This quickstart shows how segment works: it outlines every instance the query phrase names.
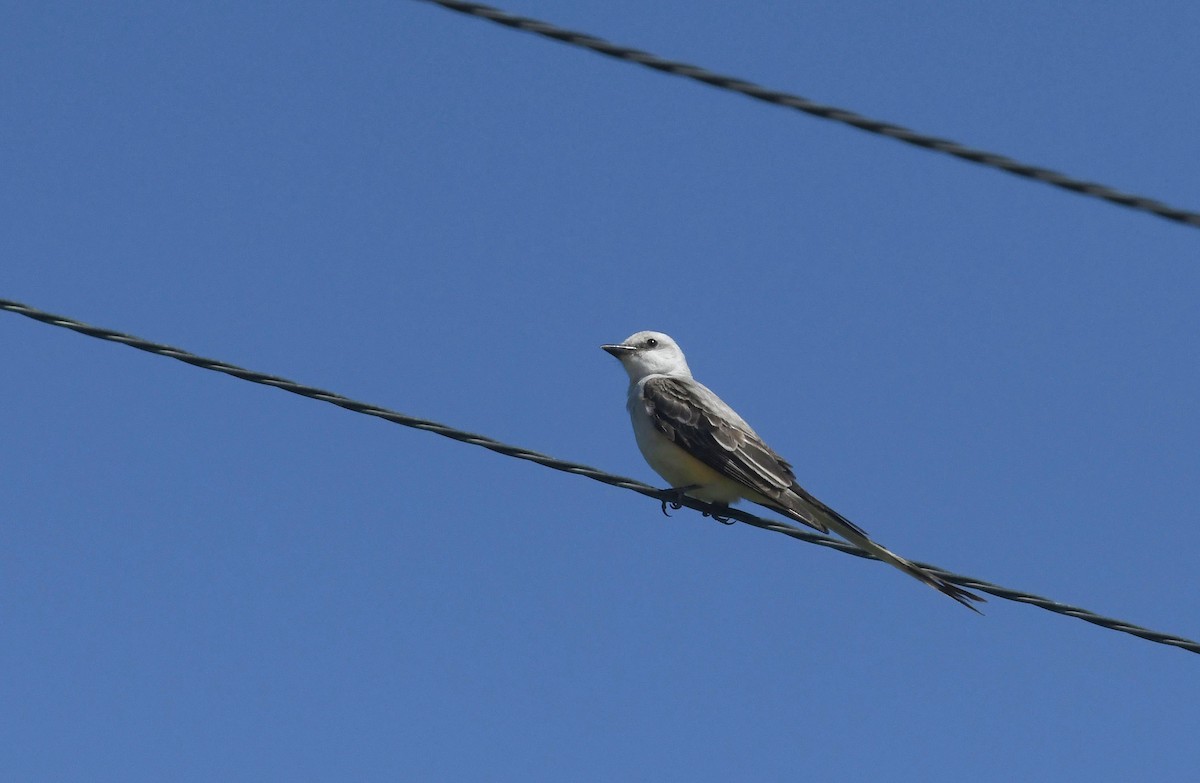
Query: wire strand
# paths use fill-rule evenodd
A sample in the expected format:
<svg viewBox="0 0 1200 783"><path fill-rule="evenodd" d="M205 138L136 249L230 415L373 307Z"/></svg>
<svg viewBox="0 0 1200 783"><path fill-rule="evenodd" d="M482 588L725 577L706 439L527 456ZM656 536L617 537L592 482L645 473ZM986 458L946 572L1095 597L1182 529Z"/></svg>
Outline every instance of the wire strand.
<svg viewBox="0 0 1200 783"><path fill-rule="evenodd" d="M1200 228L1200 213L1171 206L1156 200L1124 192L1102 184L1073 178L1056 171L1024 163L1002 155L969 147L953 141L923 134L902 126L869 118L848 110L820 104L800 96L772 89L734 77L713 72L691 64L668 60L644 51L619 45L591 35L558 27L543 21L517 16L489 6L455 0L421 0L454 11L593 51L603 55L696 81L772 104L789 108L913 145L1063 189L1157 216L1195 228Z"/></svg>
<svg viewBox="0 0 1200 783"><path fill-rule="evenodd" d="M763 518L738 509L710 504L578 463L563 460L439 423L407 415L283 378L247 369L130 335L86 324L76 320L42 311L15 301L0 299L0 308L46 324L71 330L95 338L120 344L248 381L268 386L408 427L430 432L458 441L482 447L498 453L636 492L663 502L676 502L708 515L734 519L758 528L867 559L878 559L848 543L804 530L783 522ZM1178 636L1152 630L1033 594L1004 587L972 577L958 574L927 563L916 564L942 578L966 588L982 591L997 597L1034 606L1147 640L1200 654L1200 643Z"/></svg>

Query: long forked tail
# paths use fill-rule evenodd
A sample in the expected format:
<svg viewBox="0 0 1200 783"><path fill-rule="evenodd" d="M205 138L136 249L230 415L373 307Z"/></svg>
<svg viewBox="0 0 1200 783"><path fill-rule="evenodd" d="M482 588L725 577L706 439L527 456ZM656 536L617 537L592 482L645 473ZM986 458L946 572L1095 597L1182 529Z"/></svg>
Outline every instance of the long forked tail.
<svg viewBox="0 0 1200 783"><path fill-rule="evenodd" d="M875 555L884 561L937 590L978 614L983 614L973 602L986 602L983 597L959 587L894 553L869 539L861 540L850 540L857 546Z"/></svg>
<svg viewBox="0 0 1200 783"><path fill-rule="evenodd" d="M973 603L986 601L983 597L959 587L909 561L872 540L863 530L817 499L801 489L797 497L791 498L799 508L782 509L786 515L805 524L816 527L814 521L828 528L841 537L881 560L941 592L978 614L983 614ZM800 488L793 486L793 492Z"/></svg>

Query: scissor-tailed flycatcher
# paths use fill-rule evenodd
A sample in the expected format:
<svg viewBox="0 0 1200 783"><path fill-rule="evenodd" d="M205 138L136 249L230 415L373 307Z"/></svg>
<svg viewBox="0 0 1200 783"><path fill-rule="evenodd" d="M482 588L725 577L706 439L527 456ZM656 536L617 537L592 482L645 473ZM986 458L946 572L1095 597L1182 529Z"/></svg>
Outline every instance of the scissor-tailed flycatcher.
<svg viewBox="0 0 1200 783"><path fill-rule="evenodd" d="M683 353L673 339L663 333L644 331L633 335L620 344L604 345L603 349L621 361L631 380L627 404L638 446L649 465L673 487L696 499L726 505L745 498L826 534L830 529L853 544L976 611L971 602L985 599L950 583L872 541L864 531L804 490L796 481L791 466L764 443L751 427L713 392L694 380Z"/></svg>

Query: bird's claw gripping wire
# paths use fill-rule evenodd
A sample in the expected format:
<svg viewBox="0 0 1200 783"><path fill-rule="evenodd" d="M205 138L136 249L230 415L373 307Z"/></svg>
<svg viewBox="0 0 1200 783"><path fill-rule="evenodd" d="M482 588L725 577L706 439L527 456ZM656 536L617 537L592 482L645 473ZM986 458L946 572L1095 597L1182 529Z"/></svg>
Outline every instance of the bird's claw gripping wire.
<svg viewBox="0 0 1200 783"><path fill-rule="evenodd" d="M699 488L699 485L687 485L687 486L669 489L668 492L671 497L661 500L661 507L662 513L669 518L672 515L667 511L669 505L672 510L680 510L683 506L681 500L687 491Z"/></svg>
<svg viewBox="0 0 1200 783"><path fill-rule="evenodd" d="M724 516L719 514L706 512L702 512L703 517L710 517L721 524L728 525L733 525L737 521L728 516Z"/></svg>
<svg viewBox="0 0 1200 783"><path fill-rule="evenodd" d="M687 492L699 488L699 485L688 485L688 486L672 488L669 492L670 497L666 498L661 501L661 505L662 513L669 518L671 515L668 510L668 506L673 510L680 510L683 506L681 500ZM725 525L731 525L735 524L735 520L730 517L715 513L705 512L701 512L704 517L711 518Z"/></svg>

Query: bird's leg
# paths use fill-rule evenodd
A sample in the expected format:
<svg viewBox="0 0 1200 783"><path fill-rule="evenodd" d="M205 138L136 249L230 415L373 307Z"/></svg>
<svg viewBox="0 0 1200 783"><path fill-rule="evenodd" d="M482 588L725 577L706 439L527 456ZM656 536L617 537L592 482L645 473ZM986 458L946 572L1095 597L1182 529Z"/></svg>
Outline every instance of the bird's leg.
<svg viewBox="0 0 1200 783"><path fill-rule="evenodd" d="M671 516L667 509L669 504L671 509L678 510L683 507L680 501L687 492L699 488L701 485L689 485L685 486L672 488L669 492L675 499L664 499L661 503L662 513L666 516Z"/></svg>

